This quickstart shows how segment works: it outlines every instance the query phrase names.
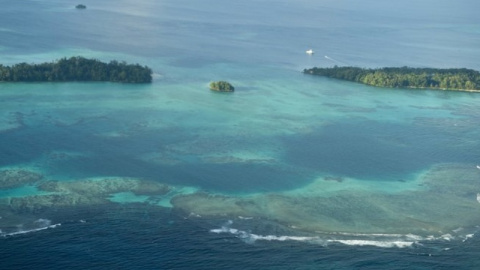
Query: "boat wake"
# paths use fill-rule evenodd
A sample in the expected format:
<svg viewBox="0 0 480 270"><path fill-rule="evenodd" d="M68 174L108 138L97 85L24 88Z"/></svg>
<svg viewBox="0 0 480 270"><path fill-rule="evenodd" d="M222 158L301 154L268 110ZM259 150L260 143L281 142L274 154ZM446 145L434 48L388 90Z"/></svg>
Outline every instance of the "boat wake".
<svg viewBox="0 0 480 270"><path fill-rule="evenodd" d="M338 64L344 65L348 65L347 64L343 62L332 58L326 55L325 56L324 55L325 59L329 60Z"/></svg>

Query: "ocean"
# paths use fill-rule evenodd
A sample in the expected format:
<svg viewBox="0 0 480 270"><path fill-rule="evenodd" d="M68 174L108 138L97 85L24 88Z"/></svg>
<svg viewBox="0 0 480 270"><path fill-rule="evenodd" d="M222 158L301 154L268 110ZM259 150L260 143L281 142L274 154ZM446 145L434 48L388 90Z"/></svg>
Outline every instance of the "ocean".
<svg viewBox="0 0 480 270"><path fill-rule="evenodd" d="M380 88L302 74L304 68L351 65L368 68L394 66L480 69L480 2L472 0L387 2L378 0L315 1L265 0L235 2L182 0L84 1L86 10L75 9L76 3L57 0L3 0L0 12L0 64L39 63L74 56L147 65L154 71L152 84L82 83L0 83L0 269L423 269L476 269L480 267L480 140L480 94L464 92ZM235 85L235 93L210 92L208 82L225 79Z"/></svg>

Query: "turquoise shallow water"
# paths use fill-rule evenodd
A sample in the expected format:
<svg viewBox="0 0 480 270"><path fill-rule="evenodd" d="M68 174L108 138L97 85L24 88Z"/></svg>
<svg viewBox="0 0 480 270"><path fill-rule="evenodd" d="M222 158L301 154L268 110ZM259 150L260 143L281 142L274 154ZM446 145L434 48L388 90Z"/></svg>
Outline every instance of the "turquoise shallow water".
<svg viewBox="0 0 480 270"><path fill-rule="evenodd" d="M287 189L310 182L316 174L330 174L367 180L396 181L440 163L461 163L474 164L479 157L477 152L469 150L476 145L475 138L478 133L474 125L480 120L461 111L470 104L445 104L453 95L475 100L476 96L471 94L435 92L419 94L403 90L369 100L368 94L390 90L373 89L348 83L346 93L330 94L330 90L319 89L307 94L304 86L293 94L294 85L301 82L305 75L291 74L292 82L284 86L279 82L269 81L267 88L239 90L233 95L210 93L201 86L182 89L183 93L161 92L163 87L160 82L147 86L131 86L107 84L44 84L32 91L28 84L11 86L14 91L23 91L20 96L4 93L7 97L3 102L17 107L5 114L6 132L1 134L5 147L2 160L2 165L35 164L49 174L65 177L124 176L153 178L173 184L191 185L219 191L246 191ZM56 152L67 152L69 157L64 160L49 160L48 156ZM337 82L318 79L319 84L329 83L336 87ZM436 104L426 106L422 103L437 100ZM364 89L357 91L349 90L356 86ZM15 90L24 87L29 90ZM43 93L38 96L33 91ZM393 101L398 97L404 100Z"/></svg>
<svg viewBox="0 0 480 270"><path fill-rule="evenodd" d="M476 1L462 0L453 5L447 1L401 2L394 8L377 0L311 3L307 1L250 1L226 4L215 0L196 2L139 1L135 4L86 1L87 10L76 10L68 2L52 1L28 1L29 6L11 0L0 13L0 59L3 64L50 61L66 56L80 55L108 61L114 59L149 65L154 69L154 83L146 85L99 83L0 83L0 168L33 170L44 175L37 185L49 180L67 182L96 178L138 178L167 184L178 188L159 199L158 205L172 207L169 201L178 194L199 190L208 193L173 200L173 212L183 211L208 223L201 231L208 235L211 229L230 239L282 242L281 235L317 231L360 233L419 233L424 241L431 232L438 242L447 233L461 243L480 223L477 200L480 156L478 94L420 90L384 89L305 75L300 71L313 66L352 65L369 67L390 66L466 67L480 70L478 19L472 11L478 10ZM228 80L236 86L234 94L212 93L207 88L211 80ZM108 196L115 202L150 202L146 196L122 191ZM2 198L32 195L36 190L30 185L1 191ZM353 239L337 236L345 245L366 243L363 235ZM263 220L276 220L289 229L278 230L272 225L257 225ZM327 243L323 233L299 242ZM415 241L403 236L386 242L404 241L408 247ZM67 220L59 215L51 215L52 225ZM17 229L0 226L4 233ZM310 48L316 51L314 55L304 54ZM223 226L233 216L233 225ZM28 219L45 218L41 213ZM75 219L88 219L86 214Z"/></svg>
<svg viewBox="0 0 480 270"><path fill-rule="evenodd" d="M188 84L184 89L166 90L160 81L148 86L136 86L105 84L42 84L33 89L28 84L7 86L12 88L4 91L6 108L13 107L5 115L6 130L12 130L1 135L12 152L23 154L12 156L5 152L4 165L42 161L45 154L56 151L79 152L80 157L50 165L73 173L84 174L121 175L152 174L161 177L161 171L180 171L175 166L205 166L205 170L220 174L223 166L225 172L245 168L244 173L251 173L250 167L266 168L266 172L277 171L278 175L266 176L269 180L283 179L288 182L288 173L283 176L283 171L298 170L297 182L310 181L308 174L325 172L359 178L380 178L385 176L419 171L437 163L474 163L478 156L476 152L468 151L475 143L477 117L464 112L477 98L474 94L434 92L413 93L407 90L395 92L315 78L283 72L291 81L255 79L258 89L240 88L233 96L207 92L204 85ZM161 162L154 162L155 157L170 159L178 164L162 166ZM240 162L228 162L228 157L235 158ZM332 91L327 83L340 88ZM230 173L232 179L242 173ZM245 180L262 177L244 176ZM185 181L183 176L172 181ZM297 91L295 85L303 85ZM122 165L131 162L132 167ZM463 132L460 137L456 131ZM11 125L19 127L13 130Z"/></svg>

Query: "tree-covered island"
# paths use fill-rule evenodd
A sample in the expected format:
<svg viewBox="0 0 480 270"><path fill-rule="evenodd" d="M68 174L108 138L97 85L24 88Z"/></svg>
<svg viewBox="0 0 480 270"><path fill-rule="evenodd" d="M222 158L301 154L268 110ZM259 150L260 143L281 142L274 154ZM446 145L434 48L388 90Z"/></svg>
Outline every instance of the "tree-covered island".
<svg viewBox="0 0 480 270"><path fill-rule="evenodd" d="M229 82L223 81L217 81L215 82L211 82L209 86L211 90L215 91L226 92L232 92L234 91L234 87Z"/></svg>
<svg viewBox="0 0 480 270"><path fill-rule="evenodd" d="M480 92L480 72L471 69L461 68L442 69L430 68L394 67L390 67L374 69L370 69L355 67L341 67L335 66L331 68L319 68L315 67L310 69L305 69L303 73L328 77L338 79L356 82L379 87L398 88L432 89L449 90Z"/></svg>
<svg viewBox="0 0 480 270"><path fill-rule="evenodd" d="M57 82L80 81L103 81L127 83L150 83L152 80L152 71L149 67L136 64L128 64L124 62L112 61L105 63L95 59L88 59L77 56L78 57L64 58L57 61L48 63L33 64L21 63L10 66L4 66L0 64L0 81L9 82Z"/></svg>

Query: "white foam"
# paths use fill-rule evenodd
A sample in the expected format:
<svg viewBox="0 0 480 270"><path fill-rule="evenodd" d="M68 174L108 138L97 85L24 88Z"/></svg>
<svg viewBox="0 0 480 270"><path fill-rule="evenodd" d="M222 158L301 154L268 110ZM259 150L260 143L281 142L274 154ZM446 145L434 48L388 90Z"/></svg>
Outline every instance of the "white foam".
<svg viewBox="0 0 480 270"><path fill-rule="evenodd" d="M440 237L440 238L445 240L450 241L454 239L454 237L450 234L445 234L441 236Z"/></svg>
<svg viewBox="0 0 480 270"><path fill-rule="evenodd" d="M345 245L358 246L374 246L388 248L394 248L392 247L403 248L410 247L416 242L408 241L386 241L364 240L330 240L327 242L335 242L340 243Z"/></svg>
<svg viewBox="0 0 480 270"><path fill-rule="evenodd" d="M257 240L276 241L297 241L302 242L317 241L321 239L317 237L292 236L283 236L267 235L265 236L253 234L248 234L252 239Z"/></svg>
<svg viewBox="0 0 480 270"><path fill-rule="evenodd" d="M191 212L188 217L192 217L201 218L202 216L194 212Z"/></svg>
<svg viewBox="0 0 480 270"><path fill-rule="evenodd" d="M314 244L326 245L335 243L340 244L354 246L374 246L384 248L405 248L414 246L423 246L422 242L439 241L444 241L448 242L458 240L467 241L475 236L475 232L465 233L466 229L461 227L453 230L454 235L448 233L438 236L431 235L427 236L421 236L413 234L374 234L356 233L336 232L332 233L324 232L317 232L318 236L303 236L281 235L261 235L237 229L232 227L233 221L229 220L219 228L210 230L210 232L219 234L224 233L234 235L245 242L250 244L256 241L289 241L306 242ZM476 226L477 230L480 228L480 226ZM462 234L458 233L465 232Z"/></svg>
<svg viewBox="0 0 480 270"><path fill-rule="evenodd" d="M290 241L305 242L325 245L329 243L338 243L346 245L359 246L374 246L386 248L394 248L392 247L403 248L410 247L422 237L410 234L408 235L377 234L373 235L361 234L338 233L337 235L366 237L380 237L389 239L377 240L353 239L331 239L327 240L319 236L293 236L261 235L251 233L233 228L229 227L234 223L230 220L220 228L210 230L210 232L219 234L222 233L226 233L234 235L241 239L247 243L253 243L258 240L265 241Z"/></svg>
<svg viewBox="0 0 480 270"><path fill-rule="evenodd" d="M286 236L264 235L259 235L236 229L227 227L223 226L219 229L213 229L209 232L218 233L228 233L234 235L243 240L247 243L251 244L258 240L269 241L289 241L312 242L316 242L322 240L318 237L314 237L292 236Z"/></svg>
<svg viewBox="0 0 480 270"><path fill-rule="evenodd" d="M39 219L34 222L34 223L37 227L38 228L24 230L20 229L14 232L6 233L2 233L1 229L0 232L0 236L6 237L36 232L48 229L52 229L62 225L61 224L61 223L54 224L52 225L50 220L46 219Z"/></svg>
<svg viewBox="0 0 480 270"><path fill-rule="evenodd" d="M406 234L405 237L406 239L411 240L420 241L426 239L422 237L417 235L411 234Z"/></svg>
<svg viewBox="0 0 480 270"><path fill-rule="evenodd" d="M337 232L335 233L329 233L333 235L353 236L358 236L362 237L366 236L371 237L371 236L378 237L401 237L405 235L399 234L373 234L355 233L349 233L341 232ZM411 234L406 235L408 236L412 236L419 237ZM319 233L323 233L325 232L321 232Z"/></svg>
<svg viewBox="0 0 480 270"><path fill-rule="evenodd" d="M452 232L458 233L464 229L461 227L458 228L451 231L454 231Z"/></svg>
<svg viewBox="0 0 480 270"><path fill-rule="evenodd" d="M464 240L463 238L462 242L468 241L467 240L474 237L474 234L468 234L466 236L465 234Z"/></svg>

